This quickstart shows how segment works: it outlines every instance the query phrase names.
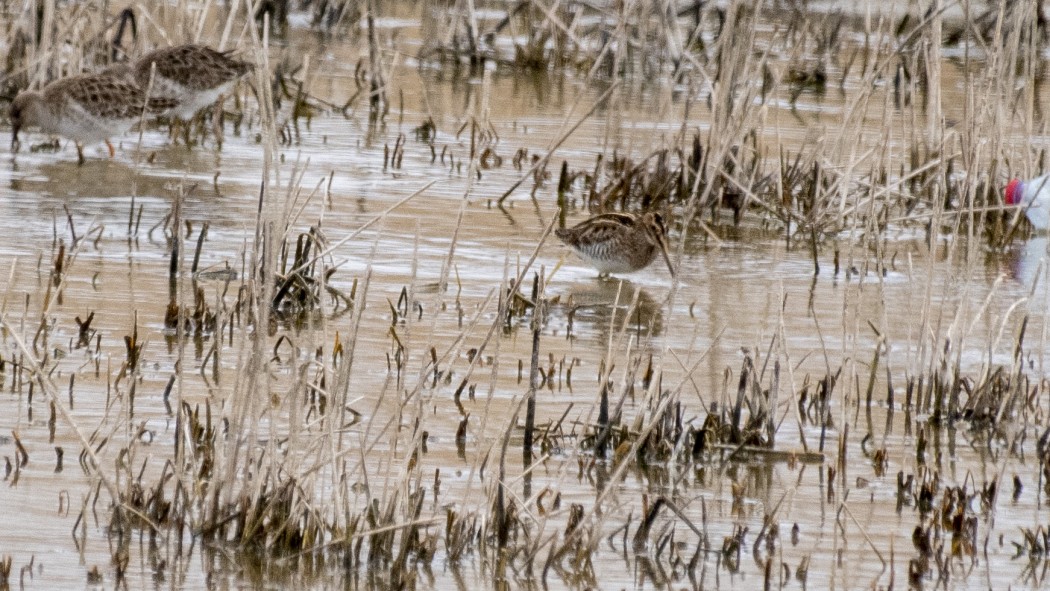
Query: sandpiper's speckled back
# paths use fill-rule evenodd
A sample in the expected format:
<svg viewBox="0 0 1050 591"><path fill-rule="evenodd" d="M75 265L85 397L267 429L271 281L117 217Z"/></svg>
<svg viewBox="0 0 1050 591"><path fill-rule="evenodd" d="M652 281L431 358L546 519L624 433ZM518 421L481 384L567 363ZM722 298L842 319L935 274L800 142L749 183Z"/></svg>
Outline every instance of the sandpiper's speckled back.
<svg viewBox="0 0 1050 591"><path fill-rule="evenodd" d="M153 115L171 108L177 103L174 99L155 97L146 102L144 92L131 81L107 75L79 75L56 80L37 92L23 92L13 101L10 112L15 140L22 126L37 126L44 132L63 136L80 143L93 143L124 133L142 116L144 107L147 115Z"/></svg>
<svg viewBox="0 0 1050 591"><path fill-rule="evenodd" d="M144 55L135 62L131 69L135 82L144 89L148 86L155 63L156 70L150 95L176 99L180 104L168 114L187 120L201 109L210 105L233 87L237 80L253 68L252 64L232 58L229 52L220 52L202 45L185 44L169 48L155 50Z"/></svg>
<svg viewBox="0 0 1050 591"><path fill-rule="evenodd" d="M663 254L672 273L673 269L666 251L666 230L661 214L649 212L641 215L626 213L611 213L597 215L571 228L557 230L555 235L598 270L600 274L633 272L645 268L656 258L657 254Z"/></svg>

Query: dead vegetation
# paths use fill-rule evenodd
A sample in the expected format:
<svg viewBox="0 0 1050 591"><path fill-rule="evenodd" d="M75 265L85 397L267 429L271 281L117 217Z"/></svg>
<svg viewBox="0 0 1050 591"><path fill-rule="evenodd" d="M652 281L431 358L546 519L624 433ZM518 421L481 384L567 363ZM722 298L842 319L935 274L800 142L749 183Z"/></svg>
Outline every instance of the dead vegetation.
<svg viewBox="0 0 1050 591"><path fill-rule="evenodd" d="M946 586L977 571L989 544L1012 548L1019 581L1038 587L1045 579L1048 535L1042 524L1011 532L995 527L1008 467L1038 461L1037 477L1012 476L1015 504L1029 480L1036 511L1050 500L1050 460L1041 354L1045 335L1032 336L1025 313L1002 318L995 342L979 343L968 331L988 306L968 294L953 316L920 309L907 319L918 335L892 353L884 324L843 328L843 340L873 343L858 361L821 342L806 354L824 357L824 371L803 373L780 323L762 347L745 346L715 392L695 386L703 350L667 351L654 343L669 324L684 320L682 285L672 285L666 306L640 291L618 293L614 308L591 322L601 338L598 367L550 351L552 340L578 340L587 306L563 300L549 288L552 273L536 258L551 230L571 211L669 211L680 256L694 235L707 247L735 239L740 226L774 237L812 261L814 278L879 281L898 265L890 235L915 231L932 253L946 237L957 237L949 255L970 262L978 252L1007 250L1028 232L1021 215L1001 207L998 188L1008 174L1032 175L1045 157L1010 133L1043 125L1036 92L1018 87L1041 84L1042 16L1030 5L966 15L958 30L937 9L869 23L839 12L817 14L800 5L684 3L450 2L418 7L426 42L416 57L454 80L480 77L480 104L488 104L492 71L572 78L600 88L592 110L567 120L549 145L510 148L481 107L451 130L424 113L413 130L386 128L398 113L390 36L379 2L252 3L225 17L245 50L271 56L270 36L288 35L288 15L305 7L312 26L332 40L343 30L361 49L346 102L339 105L311 96L309 61L266 61L237 102L235 126L251 131L264 160L254 218L238 255L208 253L210 223L186 218L182 206L194 187L175 187L170 212L152 228L168 262L165 311L119 332L98 326L94 310L69 314L62 301L71 278L83 281L76 257L105 231L71 215L37 266L40 292L0 304L0 386L31 409L46 399L50 440L25 443L16 429L8 442L5 479L12 489L49 444L63 467L56 435L76 447L81 487L61 498L79 553L104 539L110 562L83 565L86 582L136 589L145 573L157 582L235 576L259 585L415 588L442 584L590 588L626 573L636 586L705 588L742 573L768 586L823 585L834 561L869 556L873 585ZM350 232L324 218L332 181L304 188L305 163L283 161L279 148L299 145L315 117L359 118L383 147L382 174L402 174L421 162L477 183L499 171L516 177L497 204L525 194L555 215L535 248L492 282L487 297L463 296L449 276L462 216L437 287L417 282L418 232L409 283L390 291L374 282L379 237L362 272L350 273L339 249L431 185L427 185ZM109 61L114 20L46 3L11 17L4 85L13 90ZM680 129L645 149L600 145L590 160L557 152L582 122L616 112L628 92L656 81L679 88ZM842 110L816 141L786 142L770 131L772 103L797 116L800 103L831 92L842 95ZM912 545L855 517L858 505L895 475L895 511ZM941 68L958 67L967 78L965 118L950 122L944 117ZM797 517L799 502L829 521L838 554L798 540L821 525ZM987 477L944 466L960 444L989 452ZM174 35L204 24L157 5L148 21ZM818 480L819 498L797 500L785 477ZM78 416L79 396L105 393L99 416ZM943 59L944 44L980 49L984 56ZM141 208L128 211L128 242L139 240ZM12 558L0 559L0 589L11 585ZM1006 364L991 352L1006 343L1013 355ZM966 347L982 350L981 362L963 361ZM166 351L148 345L161 326ZM517 340L527 343L528 359L515 357ZM455 415L454 432L435 416Z"/></svg>

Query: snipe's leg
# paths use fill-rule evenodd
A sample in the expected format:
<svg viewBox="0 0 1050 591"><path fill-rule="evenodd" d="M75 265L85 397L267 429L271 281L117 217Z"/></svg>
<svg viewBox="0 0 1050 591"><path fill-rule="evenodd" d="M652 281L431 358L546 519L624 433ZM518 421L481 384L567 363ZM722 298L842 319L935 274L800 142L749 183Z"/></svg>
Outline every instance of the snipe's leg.
<svg viewBox="0 0 1050 591"><path fill-rule="evenodd" d="M81 166L85 164L85 159L83 153L83 147L80 142L74 142L77 151L78 157L78 165Z"/></svg>

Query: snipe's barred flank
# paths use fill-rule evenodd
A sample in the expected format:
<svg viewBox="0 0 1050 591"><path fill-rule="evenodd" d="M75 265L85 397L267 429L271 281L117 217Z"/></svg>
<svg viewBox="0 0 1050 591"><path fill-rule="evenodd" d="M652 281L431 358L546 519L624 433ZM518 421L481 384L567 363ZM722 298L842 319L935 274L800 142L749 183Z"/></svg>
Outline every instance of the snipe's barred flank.
<svg viewBox="0 0 1050 591"><path fill-rule="evenodd" d="M610 213L597 215L569 229L556 230L557 237L572 248L575 252L598 270L600 275L638 271L646 267L654 260L658 253L662 255L672 276L675 272L668 253L665 224L661 214L648 212L640 215L625 213Z"/></svg>

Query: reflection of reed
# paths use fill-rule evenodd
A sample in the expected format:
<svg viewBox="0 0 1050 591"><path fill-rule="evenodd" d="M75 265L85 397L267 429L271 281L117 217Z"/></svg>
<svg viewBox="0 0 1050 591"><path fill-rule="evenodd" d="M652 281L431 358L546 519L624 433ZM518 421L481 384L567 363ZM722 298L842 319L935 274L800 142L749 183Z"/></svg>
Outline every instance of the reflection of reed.
<svg viewBox="0 0 1050 591"><path fill-rule="evenodd" d="M616 278L574 285L564 297L565 314L568 318L568 332L577 336L596 333L604 343L611 334L623 332L642 337L660 335L663 329L663 313L661 304L653 299L647 291L629 281Z"/></svg>

